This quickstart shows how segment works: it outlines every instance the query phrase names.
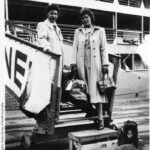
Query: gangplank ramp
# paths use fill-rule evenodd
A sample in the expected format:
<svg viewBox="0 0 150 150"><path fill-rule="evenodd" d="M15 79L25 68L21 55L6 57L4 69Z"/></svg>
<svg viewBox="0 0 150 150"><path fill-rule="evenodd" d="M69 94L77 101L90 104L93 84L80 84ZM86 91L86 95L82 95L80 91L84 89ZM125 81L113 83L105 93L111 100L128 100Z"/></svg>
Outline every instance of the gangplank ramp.
<svg viewBox="0 0 150 150"><path fill-rule="evenodd" d="M142 133L146 133L150 130L147 128L149 120L148 113L148 104L149 100L143 100L143 102L137 100L133 102L133 101L129 99L128 101L117 101L114 105L113 114L114 120L115 122L115 119L117 124L122 125L124 121L124 120L133 119L139 124L139 132L142 131ZM75 131L79 129L82 130L90 129L91 128L95 128L93 120L84 117L85 113L81 112L81 110L77 109L69 109L65 108L67 109L62 109L60 112L60 119L56 125L55 126L55 134L60 136L49 136L49 140L56 140L62 138L62 139L67 138L68 131L69 132L73 130ZM17 110L13 111L6 111L6 147L8 147L13 144L15 145L15 143L20 143L21 138L25 133L30 134L32 133L32 130L35 125L36 124L34 119L30 119L25 116L21 111ZM11 36L12 35L7 35L8 38L12 40L17 40ZM18 39L17 41L19 41L23 44L27 44L26 42ZM27 45L33 48L37 48L32 43L31 45ZM10 56L10 54L6 56Z"/></svg>

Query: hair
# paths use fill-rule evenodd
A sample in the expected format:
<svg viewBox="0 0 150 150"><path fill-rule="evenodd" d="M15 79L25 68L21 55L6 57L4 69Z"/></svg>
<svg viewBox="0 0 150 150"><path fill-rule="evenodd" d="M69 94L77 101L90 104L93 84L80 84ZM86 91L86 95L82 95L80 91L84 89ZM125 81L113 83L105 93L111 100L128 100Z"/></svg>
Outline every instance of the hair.
<svg viewBox="0 0 150 150"><path fill-rule="evenodd" d="M90 16L91 17L91 21L93 25L95 21L94 13L89 9L87 8L82 8L80 11L79 18L80 16L80 20L81 22L81 18L86 14Z"/></svg>
<svg viewBox="0 0 150 150"><path fill-rule="evenodd" d="M54 10L58 11L58 13L60 9L58 5L54 4L52 4L48 6L46 11L47 15L49 11Z"/></svg>

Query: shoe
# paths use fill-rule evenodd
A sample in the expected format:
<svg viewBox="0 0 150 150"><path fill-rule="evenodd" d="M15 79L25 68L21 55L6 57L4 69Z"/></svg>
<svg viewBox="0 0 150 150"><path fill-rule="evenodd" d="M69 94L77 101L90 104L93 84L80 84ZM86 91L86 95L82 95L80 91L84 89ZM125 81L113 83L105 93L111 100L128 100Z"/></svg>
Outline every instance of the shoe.
<svg viewBox="0 0 150 150"><path fill-rule="evenodd" d="M97 121L98 129L99 130L105 129L104 128L104 124L103 120L99 120Z"/></svg>

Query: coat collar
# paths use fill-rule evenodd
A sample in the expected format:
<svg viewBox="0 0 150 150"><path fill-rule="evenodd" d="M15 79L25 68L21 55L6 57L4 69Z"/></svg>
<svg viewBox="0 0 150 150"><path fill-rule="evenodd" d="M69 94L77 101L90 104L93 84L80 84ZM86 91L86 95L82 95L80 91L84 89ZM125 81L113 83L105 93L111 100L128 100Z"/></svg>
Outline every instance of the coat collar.
<svg viewBox="0 0 150 150"><path fill-rule="evenodd" d="M50 23L48 19L47 19L43 22L45 22L49 29L56 31L56 33L59 39L62 40L63 40L63 36L62 38L61 32L57 24L56 25L56 21L55 23ZM56 26L56 29L54 29L54 26Z"/></svg>
<svg viewBox="0 0 150 150"><path fill-rule="evenodd" d="M54 27L55 25L57 30L58 30L58 26L57 26L56 22L52 23L47 19L46 18L45 22L50 29L54 29Z"/></svg>
<svg viewBox="0 0 150 150"><path fill-rule="evenodd" d="M91 31L91 35L92 34L96 31L100 29L101 28L97 26L93 26ZM79 32L85 33L84 28L85 27L81 27L80 29L79 27Z"/></svg>

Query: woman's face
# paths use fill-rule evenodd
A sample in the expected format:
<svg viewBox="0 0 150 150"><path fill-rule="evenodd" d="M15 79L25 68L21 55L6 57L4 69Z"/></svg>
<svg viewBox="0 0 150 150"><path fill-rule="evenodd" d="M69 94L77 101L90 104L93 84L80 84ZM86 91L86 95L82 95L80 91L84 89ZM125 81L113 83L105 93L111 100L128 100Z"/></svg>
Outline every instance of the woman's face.
<svg viewBox="0 0 150 150"><path fill-rule="evenodd" d="M90 27L92 25L91 18L88 14L84 14L81 18L82 24L86 27Z"/></svg>
<svg viewBox="0 0 150 150"><path fill-rule="evenodd" d="M58 16L58 11L56 10L52 10L48 12L48 18L51 23L53 23L57 20Z"/></svg>

